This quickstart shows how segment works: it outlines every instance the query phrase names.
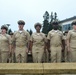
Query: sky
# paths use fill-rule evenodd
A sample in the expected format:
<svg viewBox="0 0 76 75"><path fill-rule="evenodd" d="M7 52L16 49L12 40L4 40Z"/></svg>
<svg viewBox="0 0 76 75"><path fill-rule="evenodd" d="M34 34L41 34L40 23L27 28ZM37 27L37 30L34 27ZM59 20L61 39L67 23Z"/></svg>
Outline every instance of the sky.
<svg viewBox="0 0 76 75"><path fill-rule="evenodd" d="M59 17L56 17L60 20L65 20L63 19L69 18L75 16L76 16L76 0L0 0L0 27L4 24L10 24L9 28L13 29L12 30L12 31L16 31L18 30L18 26L17 21L20 20L24 20L26 24L25 24L24 28L25 30L29 29L28 30L32 29L33 32L35 32L34 25L35 23L40 22L42 25L44 18L43 20L43 16L45 12L45 11L49 11L48 12L51 16L51 12L57 12L57 16Z"/></svg>

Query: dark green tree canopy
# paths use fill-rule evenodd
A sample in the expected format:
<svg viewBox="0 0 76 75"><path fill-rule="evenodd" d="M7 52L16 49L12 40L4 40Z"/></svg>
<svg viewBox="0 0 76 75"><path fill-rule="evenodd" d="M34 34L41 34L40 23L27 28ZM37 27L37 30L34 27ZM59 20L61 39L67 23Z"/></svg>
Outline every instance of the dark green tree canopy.
<svg viewBox="0 0 76 75"><path fill-rule="evenodd" d="M52 22L56 21L60 21L57 19L57 13L55 11L54 16L52 11L50 16L49 13L46 11L43 16L44 19L43 24L42 32L46 34L48 34L49 31L53 29ZM59 29L60 31L62 27L59 25Z"/></svg>

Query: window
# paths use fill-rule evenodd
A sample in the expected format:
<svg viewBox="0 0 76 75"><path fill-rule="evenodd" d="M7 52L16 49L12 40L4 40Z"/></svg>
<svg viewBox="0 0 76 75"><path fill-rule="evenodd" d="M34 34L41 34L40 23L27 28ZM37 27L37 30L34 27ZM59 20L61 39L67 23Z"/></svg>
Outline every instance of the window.
<svg viewBox="0 0 76 75"><path fill-rule="evenodd" d="M67 24L62 26L62 31L65 31L73 29L72 28L71 24Z"/></svg>

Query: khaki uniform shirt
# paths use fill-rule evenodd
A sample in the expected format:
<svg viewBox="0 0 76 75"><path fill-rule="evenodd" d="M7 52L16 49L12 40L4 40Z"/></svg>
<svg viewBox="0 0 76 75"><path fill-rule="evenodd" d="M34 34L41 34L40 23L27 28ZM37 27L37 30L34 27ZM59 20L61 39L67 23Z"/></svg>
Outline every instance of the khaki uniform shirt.
<svg viewBox="0 0 76 75"><path fill-rule="evenodd" d="M18 31L14 33L13 37L12 42L15 42L15 45L20 47L21 46L27 46L28 40L29 42L30 37L29 33L26 31L24 30L21 32Z"/></svg>
<svg viewBox="0 0 76 75"><path fill-rule="evenodd" d="M63 35L61 31L57 30L51 30L48 34L47 39L50 40L50 45L53 46L57 46L55 47L60 46L62 45L62 43Z"/></svg>
<svg viewBox="0 0 76 75"><path fill-rule="evenodd" d="M70 42L70 47L72 48L76 48L76 32L73 28L73 30L70 30L67 35L67 40L71 41Z"/></svg>
<svg viewBox="0 0 76 75"><path fill-rule="evenodd" d="M30 39L30 41L34 42L33 43L33 46L35 46L39 47L44 46L44 42L46 42L46 38L44 33L33 33Z"/></svg>
<svg viewBox="0 0 76 75"><path fill-rule="evenodd" d="M0 34L0 47L1 51L8 51L9 50L9 46L12 42L11 43L11 39L10 35L6 34L4 35Z"/></svg>

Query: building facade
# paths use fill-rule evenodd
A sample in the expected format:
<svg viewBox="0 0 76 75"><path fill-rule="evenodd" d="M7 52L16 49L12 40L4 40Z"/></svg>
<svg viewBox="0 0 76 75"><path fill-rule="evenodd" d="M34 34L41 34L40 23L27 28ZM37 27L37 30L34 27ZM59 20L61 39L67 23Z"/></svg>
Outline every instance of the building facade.
<svg viewBox="0 0 76 75"><path fill-rule="evenodd" d="M64 32L72 29L72 27L71 23L75 20L76 20L76 16L70 18L68 18L61 21L58 23L61 25L63 33Z"/></svg>

